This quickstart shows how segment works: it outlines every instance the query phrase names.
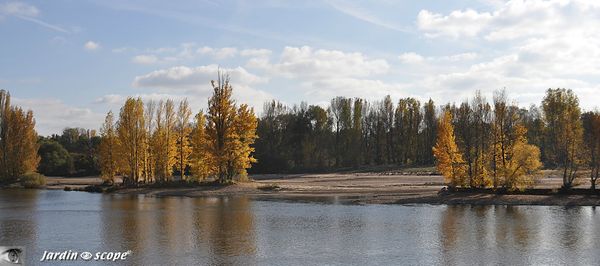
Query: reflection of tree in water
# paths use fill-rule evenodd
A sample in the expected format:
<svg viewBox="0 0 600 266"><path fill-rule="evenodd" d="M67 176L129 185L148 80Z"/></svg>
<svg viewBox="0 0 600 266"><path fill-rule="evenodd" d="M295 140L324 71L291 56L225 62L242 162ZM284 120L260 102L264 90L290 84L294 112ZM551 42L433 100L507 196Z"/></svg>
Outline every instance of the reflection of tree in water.
<svg viewBox="0 0 600 266"><path fill-rule="evenodd" d="M457 243L460 242L460 238L464 231L462 227L467 226L463 223L465 212L465 206L457 205L459 206L452 205L448 205L442 214L440 225L441 228L439 229L441 238L440 240L442 247L443 258L444 264L449 265L456 265L458 261L455 261L455 255L457 247Z"/></svg>
<svg viewBox="0 0 600 266"><path fill-rule="evenodd" d="M529 247L531 242L530 239L535 234L536 230L531 226L529 216L536 214L532 212L528 213L518 206L496 206L496 209L500 209L504 210L504 213L497 213L495 216L497 221L496 226L496 238L502 238L502 243L506 243L506 235L509 234L513 237L514 244L524 248ZM505 217L499 221L499 217Z"/></svg>
<svg viewBox="0 0 600 266"><path fill-rule="evenodd" d="M237 262L249 263L248 259L252 259L256 251L255 236L255 230L253 222L253 215L251 207L251 201L246 197L220 197L216 198L199 198L195 199L195 204L206 208L195 212L197 224L193 227L198 231L196 234L199 248L210 249L209 255L211 263L222 264L229 264Z"/></svg>
<svg viewBox="0 0 600 266"><path fill-rule="evenodd" d="M37 230L38 224L36 208L36 203L38 199L38 190L17 190L5 189L0 194L0 207L2 207L2 211L0 211L0 244L4 244L26 246L35 250L37 241ZM18 204L15 204L15 198L18 199Z"/></svg>
<svg viewBox="0 0 600 266"><path fill-rule="evenodd" d="M564 211L564 215L561 215L562 221L559 223L565 226L561 231L561 241L566 248L570 249L574 249L578 248L580 239L585 238L585 234L593 233L591 232L583 232L584 224L585 225L582 213L580 207L565 207Z"/></svg>

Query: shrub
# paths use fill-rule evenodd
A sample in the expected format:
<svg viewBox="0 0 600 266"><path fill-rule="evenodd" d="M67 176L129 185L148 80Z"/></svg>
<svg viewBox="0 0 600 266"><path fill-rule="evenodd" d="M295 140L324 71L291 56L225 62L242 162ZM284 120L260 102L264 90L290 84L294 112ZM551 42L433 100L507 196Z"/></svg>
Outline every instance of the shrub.
<svg viewBox="0 0 600 266"><path fill-rule="evenodd" d="M20 177L20 182L23 187L28 188L38 188L42 187L46 185L46 178L44 175L37 173L28 173Z"/></svg>

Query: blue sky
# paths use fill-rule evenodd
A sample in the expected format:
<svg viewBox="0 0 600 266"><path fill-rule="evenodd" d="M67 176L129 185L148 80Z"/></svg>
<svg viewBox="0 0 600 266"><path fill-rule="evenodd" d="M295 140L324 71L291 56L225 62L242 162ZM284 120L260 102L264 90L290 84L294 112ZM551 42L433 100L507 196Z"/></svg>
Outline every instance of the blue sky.
<svg viewBox="0 0 600 266"><path fill-rule="evenodd" d="M10 90L16 104L35 110L38 132L43 135L60 132L66 126L98 128L106 112L117 110L127 96L140 96L146 99L172 98L176 101L187 97L196 111L205 107L210 91L209 83L219 67L231 73L236 100L252 105L260 113L264 101L275 99L291 104L302 101L324 105L334 96L360 97L375 101L390 93L395 100L401 97L432 98L439 103L464 101L478 89L490 99L494 90L506 88L511 98L522 106L540 102L547 88L564 87L576 90L585 109L593 109L599 99L600 41L597 31L600 26L600 5L590 1L551 1L533 0L507 1L276 1L177 1L55 0L51 1L0 1L0 88Z"/></svg>

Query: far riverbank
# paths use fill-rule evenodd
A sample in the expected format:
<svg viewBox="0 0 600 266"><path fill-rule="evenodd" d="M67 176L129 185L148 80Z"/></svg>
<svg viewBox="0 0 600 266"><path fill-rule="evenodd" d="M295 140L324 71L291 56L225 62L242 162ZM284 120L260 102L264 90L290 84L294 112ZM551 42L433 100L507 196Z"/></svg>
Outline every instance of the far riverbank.
<svg viewBox="0 0 600 266"><path fill-rule="evenodd" d="M562 194L557 191L563 180L552 171L543 171L544 176L535 186L539 193L532 194L497 194L486 191L466 191L454 192L442 191L445 187L443 177L435 174L415 174L399 172L381 173L339 173L317 174L285 174L257 175L251 176L253 181L224 186L213 186L209 185L188 187L173 187L165 188L147 187L119 189L112 193L124 195L143 195L157 197L169 197L173 196L188 197L226 196L246 195L263 200L278 200L300 202L333 202L347 204L445 204L454 205L461 204L484 205L546 205L569 206L600 206L600 196L596 194L592 195L584 195ZM101 183L101 179L96 177L85 177L83 178L48 178L47 189L80 189L88 185L97 185ZM588 180L581 179L576 188L589 188ZM539 190L549 191L540 194Z"/></svg>

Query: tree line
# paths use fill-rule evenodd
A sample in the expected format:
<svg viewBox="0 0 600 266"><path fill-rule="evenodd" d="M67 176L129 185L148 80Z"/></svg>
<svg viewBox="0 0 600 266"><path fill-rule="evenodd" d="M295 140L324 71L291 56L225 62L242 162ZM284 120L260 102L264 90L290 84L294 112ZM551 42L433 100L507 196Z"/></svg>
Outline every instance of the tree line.
<svg viewBox="0 0 600 266"><path fill-rule="evenodd" d="M172 100L150 101L144 102L139 98L128 98L117 116L109 112L100 131L101 142L99 148L101 174L107 180L112 182L117 174L122 174L124 184L155 183L170 182L176 179L188 181L202 181L211 176L222 183L230 182L235 178L244 179L247 175L247 170L255 160L252 155L254 151L253 144L256 138L257 119L252 108L244 104L238 106L232 98L232 89L228 76L219 74L218 80L211 82L213 94L208 101L208 109L206 115L202 110L193 116L186 98L177 105Z"/></svg>
<svg viewBox="0 0 600 266"><path fill-rule="evenodd" d="M96 130L85 129L81 128L65 128L61 134L56 134L46 137L40 137L38 141L39 147L38 154L41 160L38 167L38 171L47 176L62 176L66 177L83 176L92 176L100 174L99 161L99 155L98 153L101 139Z"/></svg>
<svg viewBox="0 0 600 266"><path fill-rule="evenodd" d="M378 165L432 165L434 160L431 148L435 143L437 128L437 109L432 99L422 105L416 98L402 98L395 104L389 95L382 100L372 102L359 98L335 97L327 108L304 103L290 107L277 101L265 102L262 116L259 120L257 130L259 137L256 143L256 155L258 162L252 171L258 173L317 171Z"/></svg>
<svg viewBox="0 0 600 266"><path fill-rule="evenodd" d="M582 113L577 96L570 89L549 89L540 105L534 105L524 108L509 100L505 90L496 91L490 102L477 91L473 97L458 104L452 103L437 106L431 99L423 103L413 98L403 98L395 102L388 95L379 101L369 101L359 98L336 97L325 107L303 103L289 106L277 101L264 103L262 115L258 122L258 138L255 145L257 164L251 169L253 173L266 173L322 171L378 166L422 166L437 165L441 172L450 178L449 182L456 186L518 189L531 185L533 173L539 168L561 169L565 188L572 188L575 177L582 175L581 169L591 169L590 178L595 188L595 181L600 175L600 113L596 110Z"/></svg>
<svg viewBox="0 0 600 266"><path fill-rule="evenodd" d="M446 105L443 109L443 114L439 121L439 129L436 145L433 149L438 168L451 186L472 187L486 187L516 189L522 189L533 184L532 175L543 166L547 168L561 170L564 189L571 189L576 178L582 176L582 170L590 170L591 189L594 189L599 175L600 161L598 155L600 151L600 114L597 110L583 113L579 105L579 100L572 90L562 89L548 89L541 103L541 109L533 106L528 110L520 109L514 104L508 104L505 92L495 92L492 106L478 93L471 102L463 102L460 106Z"/></svg>
<svg viewBox="0 0 600 266"><path fill-rule="evenodd" d="M303 103L291 107L275 100L264 104L262 116L258 119L247 105L238 106L232 99L232 89L227 77L219 75L219 80L211 82L214 91L208 102L208 111L193 115L186 99L177 104L171 100L143 102L140 98L128 98L118 114L108 113L100 131L66 128L61 135L37 137L33 113L11 105L9 92L0 90L0 179L5 181L35 171L50 175L93 175L99 173L109 181L121 173L128 184L204 179L211 176L225 183L236 177L245 177L252 165L251 173L270 173L337 170L374 166L427 166L435 164L452 186L519 189L531 185L533 173L540 168L561 169L564 188L571 188L576 178L588 172L593 189L600 174L600 113L596 111L582 112L576 95L568 89L549 89L539 106L521 107L509 100L504 91L496 91L490 102L478 92L473 97L457 104L436 105L431 99L423 103L413 98L403 98L395 102L388 95L378 102L357 98L336 97L325 107Z"/></svg>

